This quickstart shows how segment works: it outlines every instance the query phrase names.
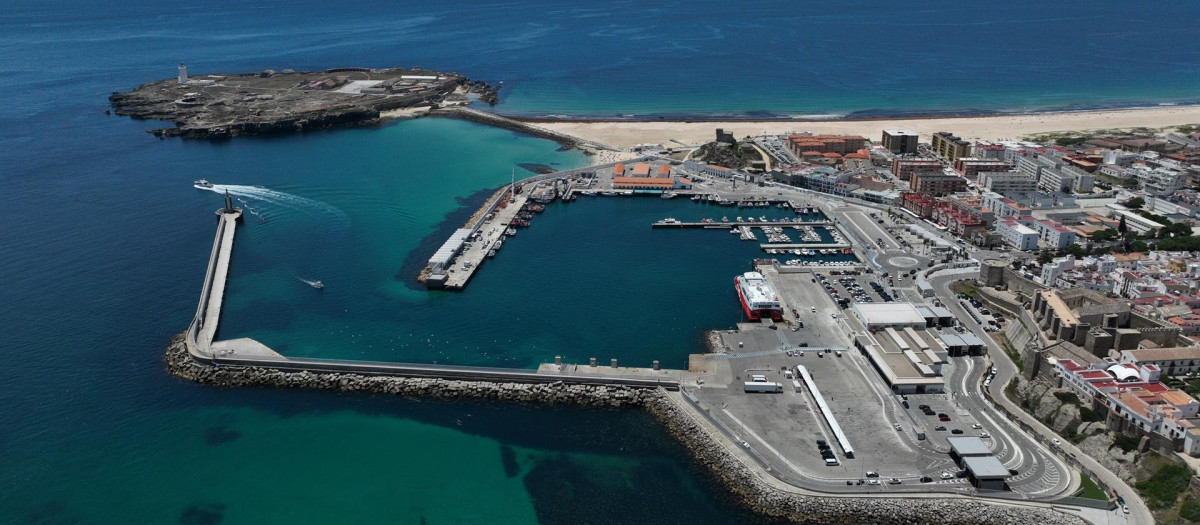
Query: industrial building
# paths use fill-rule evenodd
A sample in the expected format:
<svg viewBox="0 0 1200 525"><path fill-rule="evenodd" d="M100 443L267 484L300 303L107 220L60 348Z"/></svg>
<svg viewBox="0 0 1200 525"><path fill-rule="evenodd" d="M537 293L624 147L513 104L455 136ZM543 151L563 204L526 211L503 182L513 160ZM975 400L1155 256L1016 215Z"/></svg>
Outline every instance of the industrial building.
<svg viewBox="0 0 1200 525"><path fill-rule="evenodd" d="M912 303L854 303L852 310L853 315L869 330L873 330L889 328L904 328L909 327L917 329L924 329L929 325L926 319Z"/></svg>
<svg viewBox="0 0 1200 525"><path fill-rule="evenodd" d="M978 437L956 437L946 438L951 449L950 456L959 467L966 470L968 479L976 488L988 490L1006 490L1006 481L1011 475L1007 468L996 458L989 447Z"/></svg>

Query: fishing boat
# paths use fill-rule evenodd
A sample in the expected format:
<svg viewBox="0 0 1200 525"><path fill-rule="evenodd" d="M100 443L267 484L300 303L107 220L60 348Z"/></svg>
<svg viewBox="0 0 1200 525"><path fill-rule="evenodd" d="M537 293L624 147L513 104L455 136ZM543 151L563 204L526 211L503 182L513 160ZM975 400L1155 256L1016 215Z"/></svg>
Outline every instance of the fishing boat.
<svg viewBox="0 0 1200 525"><path fill-rule="evenodd" d="M487 253L487 257L492 258L494 258L495 257L497 252L496 251L494 248Z"/></svg>
<svg viewBox="0 0 1200 525"><path fill-rule="evenodd" d="M324 284L320 280L316 280L310 283L310 285L314 288L318 289L322 289L324 288Z"/></svg>

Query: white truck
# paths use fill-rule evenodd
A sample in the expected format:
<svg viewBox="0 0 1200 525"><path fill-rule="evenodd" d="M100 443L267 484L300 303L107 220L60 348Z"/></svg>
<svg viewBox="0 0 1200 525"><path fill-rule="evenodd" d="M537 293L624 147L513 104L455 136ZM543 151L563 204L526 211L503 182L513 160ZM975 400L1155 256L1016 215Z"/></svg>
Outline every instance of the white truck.
<svg viewBox="0 0 1200 525"><path fill-rule="evenodd" d="M747 393L779 393L783 391L783 385L776 382L744 382L744 391Z"/></svg>

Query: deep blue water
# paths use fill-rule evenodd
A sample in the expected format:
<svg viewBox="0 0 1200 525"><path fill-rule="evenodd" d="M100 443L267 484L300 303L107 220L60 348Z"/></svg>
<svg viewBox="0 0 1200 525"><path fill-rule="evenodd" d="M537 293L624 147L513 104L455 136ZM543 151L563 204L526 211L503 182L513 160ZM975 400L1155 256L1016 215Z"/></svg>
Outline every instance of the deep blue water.
<svg viewBox="0 0 1200 525"><path fill-rule="evenodd" d="M719 232L649 230L649 223L665 216L696 219L718 214L682 200L587 200L551 207L513 240L462 294L427 293L405 281L482 193L501 184L517 163L576 166L586 160L551 143L467 123L431 119L363 129L213 143L156 140L142 131L163 125L103 115L107 93L171 75L180 60L195 73L353 65L445 68L504 85L499 111L532 115L777 114L1029 109L1190 101L1196 99L1200 53L1194 42L1197 4L1007 2L1002 6L926 1L907 11L893 3L555 2L389 4L377 2L87 2L12 0L0 14L0 272L6 283L0 296L0 523L261 523L265 522L722 523L745 520L646 416L635 412L601 412L426 402L296 391L211 389L172 379L162 371L162 347L193 313L211 240L217 195L190 188L193 178L244 187L243 202L266 219L248 218L237 239L225 336L255 336L292 354L531 366L556 354L681 365L704 329L730 326L738 318L728 281L757 250ZM330 286L317 298L298 278L322 278Z"/></svg>

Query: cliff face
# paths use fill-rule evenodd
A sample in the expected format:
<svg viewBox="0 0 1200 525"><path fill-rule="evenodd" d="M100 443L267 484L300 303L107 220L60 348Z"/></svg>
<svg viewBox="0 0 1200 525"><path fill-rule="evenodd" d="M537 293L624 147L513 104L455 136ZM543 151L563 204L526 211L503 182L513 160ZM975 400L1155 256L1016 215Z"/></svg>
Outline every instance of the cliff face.
<svg viewBox="0 0 1200 525"><path fill-rule="evenodd" d="M191 139L223 139L240 136L266 135L299 132L337 127L371 125L378 124L380 120L380 112L370 108L350 107L316 112L300 116L264 121L239 122L227 125L211 126L187 126L186 122L176 122L180 127L149 130L158 137L179 137Z"/></svg>
<svg viewBox="0 0 1200 525"><path fill-rule="evenodd" d="M1044 381L1029 381L1023 378L1014 379L1016 385L1009 390L1011 398L1027 411L1064 438L1074 443L1086 454L1120 477L1130 482L1147 478L1150 474L1139 466L1139 461L1146 452L1138 450L1137 440L1119 435L1106 427L1101 415L1094 411L1070 391L1055 387Z"/></svg>

